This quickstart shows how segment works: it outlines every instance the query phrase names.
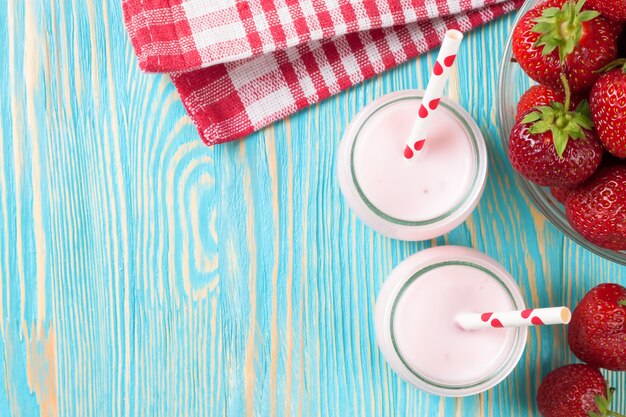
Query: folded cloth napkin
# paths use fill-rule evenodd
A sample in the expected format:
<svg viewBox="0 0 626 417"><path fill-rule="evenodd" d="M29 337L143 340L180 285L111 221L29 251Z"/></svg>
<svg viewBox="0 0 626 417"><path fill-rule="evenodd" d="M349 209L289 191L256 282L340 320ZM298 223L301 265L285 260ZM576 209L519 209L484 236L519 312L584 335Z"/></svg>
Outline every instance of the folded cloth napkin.
<svg viewBox="0 0 626 417"><path fill-rule="evenodd" d="M126 25L141 68L150 72L169 72L184 104L205 143L211 145L239 138L429 50L439 45L447 29L466 31L516 9L524 0L122 0Z"/></svg>

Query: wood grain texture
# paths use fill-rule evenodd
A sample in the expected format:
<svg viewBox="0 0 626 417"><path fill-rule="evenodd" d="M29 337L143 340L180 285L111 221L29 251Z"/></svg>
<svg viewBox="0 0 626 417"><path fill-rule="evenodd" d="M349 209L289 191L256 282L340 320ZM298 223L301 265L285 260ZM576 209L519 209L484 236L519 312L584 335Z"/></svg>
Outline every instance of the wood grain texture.
<svg viewBox="0 0 626 417"><path fill-rule="evenodd" d="M564 329L533 329L522 363L504 383L484 395L456 400L429 396L400 381L384 362L375 345L372 316L374 301L383 280L397 263L421 248L449 243L476 247L502 262L517 278L530 305L574 304L593 285L607 281L626 283L626 270L593 255L565 238L535 211L521 192L498 142L495 105L496 69L513 17L508 17L468 35L450 93L477 119L489 143L491 168L484 199L468 222L443 238L420 244L397 242L374 233L357 220L342 200L334 173L337 146L346 123L370 100L392 90L423 87L434 57L431 53L295 115L242 141L211 148L203 147L167 76L141 74L122 24L120 1L5 0L0 3L0 226L0 415L30 416L538 416L533 398L542 374L573 359L566 350ZM617 408L626 411L626 391L620 390ZM611 381L626 387L626 377L614 374Z"/></svg>

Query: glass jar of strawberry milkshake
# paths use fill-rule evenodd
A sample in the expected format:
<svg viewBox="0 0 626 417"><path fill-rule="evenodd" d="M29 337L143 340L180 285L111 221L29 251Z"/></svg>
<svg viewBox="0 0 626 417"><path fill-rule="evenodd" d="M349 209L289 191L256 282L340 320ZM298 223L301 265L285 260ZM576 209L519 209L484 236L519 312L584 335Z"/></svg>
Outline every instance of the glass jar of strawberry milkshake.
<svg viewBox="0 0 626 417"><path fill-rule="evenodd" d="M339 150L337 174L340 187L349 206L362 221L384 235L401 240L418 241L431 239L449 232L466 220L478 203L483 192L487 176L488 158L485 142L482 133L470 115L457 104L445 98L436 101L437 112L433 112L429 125L429 137L419 155L408 161L404 154L405 146L424 96L424 91L411 90L391 93L380 98L367 105L354 119L346 129Z"/></svg>
<svg viewBox="0 0 626 417"><path fill-rule="evenodd" d="M522 356L528 332L527 327L495 328L468 331L461 328L455 318L462 313L478 313L488 311L501 311L524 310L524 302L518 286L508 272L491 258L473 249L454 246L443 246L424 250L404 261L393 270L378 295L375 310L375 326L378 345L387 362L403 379L426 392L442 396L455 397L474 395L494 387L511 373Z"/></svg>

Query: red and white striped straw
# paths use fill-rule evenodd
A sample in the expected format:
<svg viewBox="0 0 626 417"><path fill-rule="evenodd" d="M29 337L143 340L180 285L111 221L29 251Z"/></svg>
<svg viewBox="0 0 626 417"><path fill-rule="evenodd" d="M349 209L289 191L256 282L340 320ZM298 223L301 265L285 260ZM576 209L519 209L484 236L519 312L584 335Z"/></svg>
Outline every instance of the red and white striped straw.
<svg viewBox="0 0 626 417"><path fill-rule="evenodd" d="M496 313L488 312L476 314L474 313L467 313L459 314L455 320L458 325L465 330L477 330L491 328L501 328L548 325L568 324L571 319L571 311L566 307L553 307L555 308L529 309L518 311L498 312Z"/></svg>
<svg viewBox="0 0 626 417"><path fill-rule="evenodd" d="M446 33L430 78L421 104L418 112L418 116L412 130L404 151L404 155L406 159L412 159L417 153L421 152L426 142L431 115L438 107L445 87L449 78L451 68L455 61L463 36L461 32L457 30L449 30Z"/></svg>

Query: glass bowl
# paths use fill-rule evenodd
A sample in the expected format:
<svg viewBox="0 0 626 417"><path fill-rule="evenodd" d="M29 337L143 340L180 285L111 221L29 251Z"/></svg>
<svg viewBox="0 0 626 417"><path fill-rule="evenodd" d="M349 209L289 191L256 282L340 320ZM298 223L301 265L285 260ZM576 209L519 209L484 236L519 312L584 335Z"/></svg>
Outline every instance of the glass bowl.
<svg viewBox="0 0 626 417"><path fill-rule="evenodd" d="M527 0L521 8L513 25L506 46L499 73L498 104L498 113L500 132L500 139L503 147L507 152L510 133L514 125L517 104L523 93L535 83L524 73L518 64L512 62L513 55L512 46L512 29L526 12L536 5L542 3L543 0ZM592 252L604 258L626 266L626 253L604 249L588 241L570 226L566 217L564 207L551 194L549 189L534 184L516 173L517 180L524 191L531 199L540 212L554 225L570 238Z"/></svg>

